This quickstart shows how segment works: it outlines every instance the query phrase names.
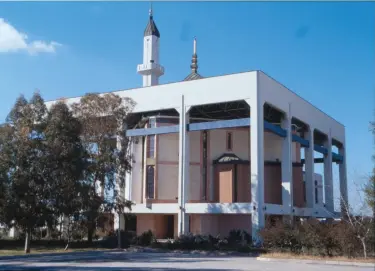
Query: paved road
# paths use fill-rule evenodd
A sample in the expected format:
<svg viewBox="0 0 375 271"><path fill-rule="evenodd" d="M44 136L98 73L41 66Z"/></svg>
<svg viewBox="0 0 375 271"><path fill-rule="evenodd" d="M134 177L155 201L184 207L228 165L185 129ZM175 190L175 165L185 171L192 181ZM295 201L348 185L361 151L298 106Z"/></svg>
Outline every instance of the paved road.
<svg viewBox="0 0 375 271"><path fill-rule="evenodd" d="M374 267L365 267L343 266L320 264L313 264L278 261L259 261L251 257L216 257L186 254L160 253L147 253L116 251L97 251L93 252L66 253L60 254L36 255L9 257L0 257L0 270L51 270L76 271L80 270L85 271L105 270L144 271L176 271L180 270L221 271L227 270L238 271L291 271L295 270L310 271L334 271L338 270L347 271L373 271Z"/></svg>

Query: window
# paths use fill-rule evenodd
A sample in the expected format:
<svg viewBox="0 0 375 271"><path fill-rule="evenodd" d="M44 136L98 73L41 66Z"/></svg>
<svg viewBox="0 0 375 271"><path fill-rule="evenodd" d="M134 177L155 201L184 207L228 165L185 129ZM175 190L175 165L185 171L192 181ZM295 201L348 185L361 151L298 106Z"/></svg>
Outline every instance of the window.
<svg viewBox="0 0 375 271"><path fill-rule="evenodd" d="M155 135L151 135L147 136L147 158L154 158L155 154ZM156 127L156 119L154 118L150 118L149 121L148 128L152 128Z"/></svg>
<svg viewBox="0 0 375 271"><path fill-rule="evenodd" d="M149 135L147 138L147 158L154 158L155 150L155 135Z"/></svg>
<svg viewBox="0 0 375 271"><path fill-rule="evenodd" d="M156 119L154 118L150 118L149 121L149 128L153 128L156 127Z"/></svg>
<svg viewBox="0 0 375 271"><path fill-rule="evenodd" d="M202 141L203 147L202 145L203 153L202 151L203 160L202 158L203 163L202 167L202 174L203 188L202 195L205 200L207 196L207 154L207 141L208 133L207 131L203 131L203 136L202 134L203 139Z"/></svg>
<svg viewBox="0 0 375 271"><path fill-rule="evenodd" d="M317 182L315 179L315 203L318 204L318 191Z"/></svg>
<svg viewBox="0 0 375 271"><path fill-rule="evenodd" d="M233 144L232 139L232 132L227 132L227 147L226 147L228 151L232 151L232 142Z"/></svg>
<svg viewBox="0 0 375 271"><path fill-rule="evenodd" d="M147 198L153 199L154 197L154 166L147 166L146 181L146 192Z"/></svg>

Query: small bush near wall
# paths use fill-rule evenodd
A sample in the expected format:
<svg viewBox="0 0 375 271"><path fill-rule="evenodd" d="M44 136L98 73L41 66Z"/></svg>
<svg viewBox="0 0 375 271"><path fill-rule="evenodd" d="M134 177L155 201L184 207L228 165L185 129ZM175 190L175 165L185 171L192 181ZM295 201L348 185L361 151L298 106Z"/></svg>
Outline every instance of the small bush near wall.
<svg viewBox="0 0 375 271"><path fill-rule="evenodd" d="M160 243L156 242L151 245L154 247L163 248L167 249L192 250L207 250L212 251L216 250L225 251L252 252L256 250L251 247L251 235L245 231L241 230L234 230L230 232L229 237L223 238L217 237L210 235L195 235L191 234L183 235L174 240L171 240L165 243Z"/></svg>
<svg viewBox="0 0 375 271"><path fill-rule="evenodd" d="M143 233L139 236L138 236L136 240L136 244L142 246L149 246L156 241L156 237L155 236L151 230L147 230L149 231Z"/></svg>
<svg viewBox="0 0 375 271"><path fill-rule="evenodd" d="M229 245L249 245L252 243L252 239L251 235L247 232L243 230L232 230L229 232L229 236L227 238Z"/></svg>

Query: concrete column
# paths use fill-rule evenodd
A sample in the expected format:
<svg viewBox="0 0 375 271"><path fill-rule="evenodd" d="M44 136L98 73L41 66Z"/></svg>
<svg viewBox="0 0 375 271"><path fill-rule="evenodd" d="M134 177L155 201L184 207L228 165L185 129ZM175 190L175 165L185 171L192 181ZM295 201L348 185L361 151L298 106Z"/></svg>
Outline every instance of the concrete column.
<svg viewBox="0 0 375 271"><path fill-rule="evenodd" d="M251 171L251 196L253 208L252 213L252 236L258 243L260 240L258 233L259 230L264 227L265 223L264 204L264 128L263 107L263 103L256 101L250 101L251 120L250 121L250 149Z"/></svg>
<svg viewBox="0 0 375 271"><path fill-rule="evenodd" d="M333 182L332 177L333 179L332 166L332 139L330 135L328 135L323 147L327 148L328 152L324 157L324 186L325 200L326 208L329 212L333 213L334 211L333 188Z"/></svg>
<svg viewBox="0 0 375 271"><path fill-rule="evenodd" d="M190 169L189 167L190 163L189 158L189 137L187 131L187 125L189 122L189 117L188 112L190 108L185 105L184 96L182 96L181 103L181 107L178 109L180 117L179 120L179 167L178 190L178 203L179 207L178 220L178 235L182 235L187 233L189 228L189 218L185 211L185 205L187 201L188 197L189 189L189 173Z"/></svg>
<svg viewBox="0 0 375 271"><path fill-rule="evenodd" d="M287 214L292 215L293 206L293 182L292 159L292 140L291 117L290 110L289 110L282 122L282 128L287 131L287 136L283 139L282 146L282 159L281 163L282 171L282 200L283 210L287 210Z"/></svg>
<svg viewBox="0 0 375 271"><path fill-rule="evenodd" d="M116 192L121 200L124 200L125 198L125 188L127 184L126 182L129 177L127 176L123 176L125 177L123 182L122 184L121 179L119 175L119 172L121 172L121 170L118 170L116 174L116 187L115 185ZM121 141L120 137L117 136L116 141L116 147L118 151L121 150L122 146L121 145Z"/></svg>
<svg viewBox="0 0 375 271"><path fill-rule="evenodd" d="M19 232L17 228L15 227L11 227L9 230L8 237L15 239L19 237Z"/></svg>
<svg viewBox="0 0 375 271"><path fill-rule="evenodd" d="M345 146L341 146L339 149L339 154L343 156L343 160L341 164L339 164L339 170L340 190L340 209L342 213L342 216L346 211L347 206L348 208L348 197L347 178L346 157L346 153Z"/></svg>
<svg viewBox="0 0 375 271"><path fill-rule="evenodd" d="M314 128L310 126L310 128L308 132L307 133L307 139L309 142L309 148L305 148L305 176L306 196L306 207L315 209L316 208L315 199L315 184L314 163Z"/></svg>
<svg viewBox="0 0 375 271"><path fill-rule="evenodd" d="M132 170L129 170L131 171L125 173L125 182L123 190L125 200L131 200L132 182ZM129 151L132 155L134 152L134 145L132 142L131 138L129 138L128 152ZM132 166L133 162L132 156L129 157L130 161L129 161Z"/></svg>
<svg viewBox="0 0 375 271"><path fill-rule="evenodd" d="M115 176L115 182L116 180L115 187L115 192L117 195L117 199L121 202L125 200L126 199L125 190L129 178L128 174L131 174L127 172L124 179L122 183L122 181L119 174L123 174L122 173L121 169L118 169ZM114 219L114 230L124 230L125 228L125 222L123 216L123 214L124 210L115 210L113 211ZM118 135L116 138L116 147L117 151L120 151L122 147L121 139Z"/></svg>
<svg viewBox="0 0 375 271"><path fill-rule="evenodd" d="M119 228L121 230L125 230L125 222L124 213L118 214L119 213L114 213L114 229L116 232Z"/></svg>

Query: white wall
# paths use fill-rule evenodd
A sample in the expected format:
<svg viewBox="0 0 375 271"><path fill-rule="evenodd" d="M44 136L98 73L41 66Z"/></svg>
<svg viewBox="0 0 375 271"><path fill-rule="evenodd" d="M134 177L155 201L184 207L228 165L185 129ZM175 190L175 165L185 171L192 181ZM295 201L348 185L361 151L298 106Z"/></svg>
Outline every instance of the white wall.
<svg viewBox="0 0 375 271"><path fill-rule="evenodd" d="M291 105L292 115L328 135L331 129L331 136L345 144L345 127L340 123L335 120L267 75L260 71L253 71L221 76L212 77L198 80L179 82L142 88L117 91L113 93L122 97L131 98L137 103L134 112L144 112L170 108L179 108L181 104L181 96L184 95L185 99L185 105L196 105L211 104L229 101L244 100L255 102L258 93L261 103L268 102L279 108L285 112L289 111L289 105ZM79 101L80 97L65 99L68 105ZM46 103L48 108L57 101L51 101Z"/></svg>
<svg viewBox="0 0 375 271"><path fill-rule="evenodd" d="M282 154L282 143L284 139L270 132L264 132L264 159L267 161L276 161L278 158L281 162ZM297 149L296 144L294 141L292 144L292 162L298 162L296 161L297 155Z"/></svg>
<svg viewBox="0 0 375 271"><path fill-rule="evenodd" d="M275 106L285 112L291 111L292 117L295 117L314 128L319 130L325 134L330 135L345 145L345 127L340 123L317 108L310 103L291 91L275 80L262 72L258 72L258 85L261 103L267 102Z"/></svg>

